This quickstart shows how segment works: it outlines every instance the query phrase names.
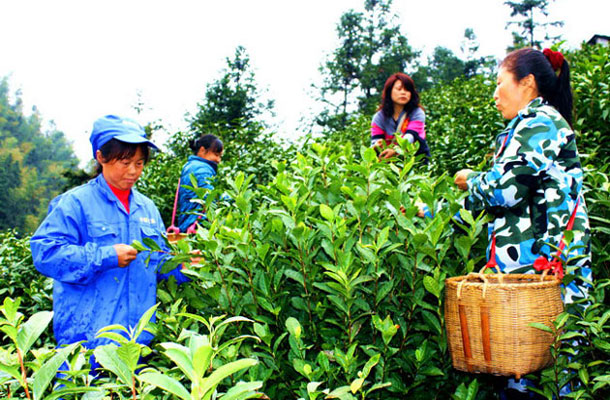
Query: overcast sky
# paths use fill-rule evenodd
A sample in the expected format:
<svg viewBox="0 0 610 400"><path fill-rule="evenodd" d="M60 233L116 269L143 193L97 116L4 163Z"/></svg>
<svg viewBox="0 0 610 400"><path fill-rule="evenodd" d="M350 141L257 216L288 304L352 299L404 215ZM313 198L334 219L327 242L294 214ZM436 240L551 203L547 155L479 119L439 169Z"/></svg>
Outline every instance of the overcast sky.
<svg viewBox="0 0 610 400"><path fill-rule="evenodd" d="M0 0L0 77L8 76L11 91L20 90L27 114L34 104L45 122L52 121L73 143L76 155L84 162L90 158L89 134L94 119L112 113L136 117L133 107L137 102L139 93L148 111L138 118L143 123L159 118L170 132L185 128L184 115L195 112L197 103L203 99L206 85L217 79L238 45L244 46L248 52L259 86L268 90L268 96L275 100L278 130L283 137L298 137L298 118L309 115L312 105L310 85L319 81L318 68L327 55L337 47L336 27L342 13L350 9L362 11L364 0L227 0L175 0L171 1L143 0ZM448 47L458 54L465 28L473 28L480 44L480 55L491 55L501 58L511 41L510 32L504 28L511 10L500 0L393 0L393 11L398 14L402 32L414 49L429 53L437 46ZM564 20L563 35L569 47L575 47L595 34L610 35L610 0L557 0L549 6L549 20Z"/></svg>

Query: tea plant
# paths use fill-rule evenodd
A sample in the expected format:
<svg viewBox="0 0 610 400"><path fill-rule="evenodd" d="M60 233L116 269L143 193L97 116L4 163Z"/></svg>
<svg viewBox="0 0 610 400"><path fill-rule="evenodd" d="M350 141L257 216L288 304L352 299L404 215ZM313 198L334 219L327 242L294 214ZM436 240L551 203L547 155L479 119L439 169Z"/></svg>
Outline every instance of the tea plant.
<svg viewBox="0 0 610 400"><path fill-rule="evenodd" d="M20 304L20 299L14 300L6 296L0 310L4 317L0 317L0 329L11 342L11 346L2 349L2 361L0 365L0 371L4 373L0 378L0 385L7 388L6 394L10 399L21 387L27 399L42 399L45 392L51 383L60 367L66 360L71 355L81 346L78 342L54 351L47 349L32 350L32 347L47 327L52 317L52 312L42 311L31 316L24 322L24 315L18 311ZM36 359L28 361L32 356Z"/></svg>
<svg viewBox="0 0 610 400"><path fill-rule="evenodd" d="M137 376L138 380L162 389L184 400L208 400L216 395L217 386L226 378L246 368L252 367L258 363L257 359L247 358L239 359L223 364L216 359L219 355L244 340L249 339L260 340L256 337L251 335L242 335L221 343L222 335L228 324L237 322L252 321L242 317L233 317L222 321L223 317L211 317L207 320L197 315L189 314L184 314L184 316L204 324L208 330L209 335L202 335L193 331L184 331L179 339L187 338L188 346L184 346L173 342L162 343L161 346L164 350L163 355L171 360L191 383L191 388L190 392L176 379L160 371L149 369ZM262 386L262 382L239 382L227 391L222 398L248 399L253 398L262 398L262 394L256 390ZM235 354L235 350L230 351Z"/></svg>
<svg viewBox="0 0 610 400"><path fill-rule="evenodd" d="M21 298L21 307L26 310L26 315L31 315L39 311L48 310L52 308L52 302L50 294L52 287L52 280L43 276L35 270L29 246L29 236L20 237L14 229L0 233L0 297L10 296L12 298Z"/></svg>
<svg viewBox="0 0 610 400"><path fill-rule="evenodd" d="M152 327L157 337L148 350L133 339L138 330L112 328L100 334L115 336L117 345L86 351L77 344L64 349L49 349L50 335L41 332L41 348L32 351L18 335L50 317L37 311L50 309L50 282L35 272L27 252L27 238L17 240L11 232L2 237L0 293L20 297L30 321L17 312L14 302L5 300L0 375L0 392L6 396L74 399L87 392L88 399L111 395L125 400L137 396L143 399L197 398L237 399L241 398L364 399L482 399L494 397L493 378L486 375L475 376L452 369L442 310L445 278L478 270L485 263L486 215L472 215L460 207L464 194L455 189L451 175L461 167L485 168L493 139L504 123L492 104L494 77L475 77L422 93L432 158L427 167L413 158L415 147L399 140L398 157L381 162L368 146L371 116L355 117L353 124L327 138L307 138L297 153L295 147L267 149L264 140L251 148L239 147L240 158L223 160L216 192L194 188L207 210L207 218L196 234L170 247L166 270L186 261L191 282L178 286L173 279L159 283L158 323ZM587 298L569 307L550 329L557 339L553 348L554 365L530 376L540 394L548 398L609 398L608 368L610 319L607 303L610 251L607 142L609 49L596 45L566 55L572 67L576 114L574 125L585 171L585 195L591 224L594 282ZM161 206L166 223L185 152L177 152L181 157L164 156L149 165L139 187ZM95 350L106 372L91 382L88 359ZM138 243L139 251L166 251L151 243ZM430 210L429 218L416 217L421 202ZM220 193L227 191L234 202L218 201ZM194 249L202 254L199 263L190 263ZM58 369L64 375L51 384ZM220 336L230 338L224 346Z"/></svg>

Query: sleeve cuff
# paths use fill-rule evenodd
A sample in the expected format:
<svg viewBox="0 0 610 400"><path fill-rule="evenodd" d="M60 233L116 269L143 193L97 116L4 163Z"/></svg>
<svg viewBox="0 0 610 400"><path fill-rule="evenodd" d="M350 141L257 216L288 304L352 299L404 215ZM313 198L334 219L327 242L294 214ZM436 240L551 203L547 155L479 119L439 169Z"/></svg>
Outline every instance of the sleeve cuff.
<svg viewBox="0 0 610 400"><path fill-rule="evenodd" d="M114 268L118 267L118 256L116 251L113 246L104 246L99 248L102 255L101 269L107 269Z"/></svg>
<svg viewBox="0 0 610 400"><path fill-rule="evenodd" d="M472 189L475 184L477 184L479 175L480 177L480 172L477 172L473 171L467 175L466 184L467 182L468 190L471 194L472 193Z"/></svg>

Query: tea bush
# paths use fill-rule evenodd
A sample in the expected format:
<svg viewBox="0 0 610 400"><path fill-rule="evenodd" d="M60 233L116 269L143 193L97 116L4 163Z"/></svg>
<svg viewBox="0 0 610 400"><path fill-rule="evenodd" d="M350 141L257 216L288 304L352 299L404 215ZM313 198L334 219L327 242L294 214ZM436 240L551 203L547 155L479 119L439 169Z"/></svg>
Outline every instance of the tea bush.
<svg viewBox="0 0 610 400"><path fill-rule="evenodd" d="M54 398L48 381L64 359L71 364L75 380L67 383L63 398L81 398L81 393L132 398L134 390L143 399L190 398L183 390L196 380L189 365L196 366L209 349L199 350L216 325L226 316L240 316L237 324L224 324L218 334L228 338L226 345L215 340L213 368L249 365L218 381L218 391L228 398L261 398L263 392L271 399L407 399L493 399L495 378L485 375L470 375L452 369L443 319L444 279L476 270L485 262L485 219L461 212L468 225L459 227L452 220L463 194L455 190L451 175L462 167L485 168L493 139L505 124L492 105L494 77L474 77L422 93L432 160L427 168L411 158L415 148L402 142L401 157L382 163L369 148L370 116L355 117L351 125L327 138L309 138L299 147L269 147L264 142L239 151L252 156L225 158L220 168L220 179L213 193L195 189L207 202L209 222L197 234L173 247L175 253L184 255L197 248L203 259L188 270L191 283L177 287L173 281L160 283L155 342L147 350L128 344L105 349L108 375L88 386L82 381L88 372L87 355L76 346L56 352L49 344L49 331L36 330L41 336L40 347L24 353L22 367L16 354L21 342L8 340L18 332L32 332L34 326L43 325L49 316L37 312L50 309L49 283L33 270L26 240L9 233L2 235L2 296L20 297L22 310L39 324L24 322L11 301L4 300L0 357L0 394L25 395L21 366L32 384L38 381L38 398ZM608 305L610 212L607 146L609 49L595 45L567 55L572 65L576 111L575 126L585 171L585 195L591 217L594 281L588 300L569 306L552 328L557 340L553 348L554 366L529 376L544 397L595 399L610 398L610 309ZM186 152L177 152L181 156L161 155L147 167L139 187L159 205L168 224L179 174ZM425 202L434 216L418 218L416 202ZM149 353L141 372L134 369L134 355ZM225 190L233 199L232 203L214 201ZM119 358L125 365L109 363Z"/></svg>
<svg viewBox="0 0 610 400"><path fill-rule="evenodd" d="M422 93L422 102L426 110L426 123L427 139L431 150L433 170L438 174L446 172L452 175L460 169L469 167L474 169L488 158L488 154L492 153L493 139L504 129L504 123L501 116L494 106L493 95L495 88L495 77L476 76L468 80L458 79L449 85L428 90Z"/></svg>
<svg viewBox="0 0 610 400"><path fill-rule="evenodd" d="M29 236L21 237L15 231L9 230L10 231L0 232L0 299L8 296L22 299L21 303L29 315L42 310L50 310L52 306L51 293L52 281L38 273L34 267L29 246Z"/></svg>
<svg viewBox="0 0 610 400"><path fill-rule="evenodd" d="M308 397L308 385L319 381L318 390L358 385L358 372L374 359L375 366L368 368L371 381L380 384L370 398L431 398L455 389L455 374L449 365L441 308L443 280L448 276L465 273L477 267L477 258L470 256L471 248L478 243L483 221L473 222L472 231L456 238L451 224L451 216L459 210L457 194L446 175L435 179L417 172L409 154L404 161L379 163L373 149L363 147L354 151L352 146L325 146L314 142L306 154L298 154L294 163L277 162L275 179L267 185L254 188L250 178L241 173L229 181L229 194L235 201L230 207L216 204L209 195L208 216L213 222L193 239L191 246L201 251L206 263L192 269L194 285L200 289L193 306L205 314L243 315L255 320L254 331L263 341L247 351L243 345L244 355L256 354L262 363L249 371L251 378L265 381L264 390L271 398ZM432 219L417 218L415 200L425 201L436 213ZM368 390L361 381L357 392Z"/></svg>

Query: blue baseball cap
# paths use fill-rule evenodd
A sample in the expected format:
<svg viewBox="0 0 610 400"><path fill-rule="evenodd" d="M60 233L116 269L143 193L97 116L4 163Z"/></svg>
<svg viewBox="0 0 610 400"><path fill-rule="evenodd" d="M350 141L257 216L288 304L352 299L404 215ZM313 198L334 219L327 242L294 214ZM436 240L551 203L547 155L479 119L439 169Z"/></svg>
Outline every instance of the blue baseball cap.
<svg viewBox="0 0 610 400"><path fill-rule="evenodd" d="M97 151L105 144L113 138L122 142L131 143L144 143L155 149L159 149L156 145L146 138L146 134L142 126L132 119L124 118L114 115L107 115L96 120L93 125L93 129L91 133L90 140L93 152L93 157L95 160Z"/></svg>

